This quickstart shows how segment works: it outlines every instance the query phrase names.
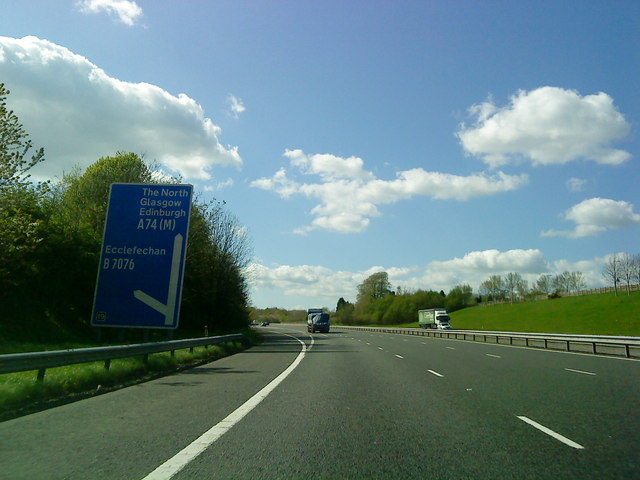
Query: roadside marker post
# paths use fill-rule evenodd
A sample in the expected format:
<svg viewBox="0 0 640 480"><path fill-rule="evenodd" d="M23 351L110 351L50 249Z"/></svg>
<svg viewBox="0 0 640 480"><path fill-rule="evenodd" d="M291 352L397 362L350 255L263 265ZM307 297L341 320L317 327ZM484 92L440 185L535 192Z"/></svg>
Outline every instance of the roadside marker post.
<svg viewBox="0 0 640 480"><path fill-rule="evenodd" d="M111 187L96 285L91 326L103 327L175 329L178 325L181 295L185 263L191 201L193 190L192 185L135 184L113 183Z"/></svg>

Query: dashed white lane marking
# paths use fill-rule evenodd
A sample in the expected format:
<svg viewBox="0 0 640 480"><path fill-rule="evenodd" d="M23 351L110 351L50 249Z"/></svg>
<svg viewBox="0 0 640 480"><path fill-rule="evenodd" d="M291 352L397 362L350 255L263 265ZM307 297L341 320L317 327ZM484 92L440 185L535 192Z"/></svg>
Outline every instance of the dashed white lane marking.
<svg viewBox="0 0 640 480"><path fill-rule="evenodd" d="M383 348L382 347L378 347L379 350L383 350Z"/></svg>
<svg viewBox="0 0 640 480"><path fill-rule="evenodd" d="M368 342L364 342L367 344L365 345L370 345L372 344Z"/></svg>
<svg viewBox="0 0 640 480"><path fill-rule="evenodd" d="M498 355L490 354L488 354L488 353L484 355L495 358L502 358L502 357Z"/></svg>
<svg viewBox="0 0 640 480"><path fill-rule="evenodd" d="M294 361L284 371L232 413L199 437L186 447L146 476L142 480L168 480L174 476L249 413L277 387L301 362L308 350L304 342L298 338L285 334L299 341L302 345L302 349ZM309 350L315 342L312 336Z"/></svg>
<svg viewBox="0 0 640 480"><path fill-rule="evenodd" d="M573 448L578 449L584 449L583 446L544 426L524 416L516 416L521 420L537 429L567 445Z"/></svg>
<svg viewBox="0 0 640 480"><path fill-rule="evenodd" d="M430 373L434 375L439 377L443 377L443 375L439 373L432 370L426 370Z"/></svg>
<svg viewBox="0 0 640 480"><path fill-rule="evenodd" d="M570 371L573 372L578 373L595 376L596 375L597 375L596 373L584 371L567 368L565 368L566 371Z"/></svg>
<svg viewBox="0 0 640 480"><path fill-rule="evenodd" d="M445 346L445 348L453 350L456 348L447 346L446 348Z"/></svg>
<svg viewBox="0 0 640 480"><path fill-rule="evenodd" d="M404 359L404 357L400 355L396 354L395 355L396 357L402 359Z"/></svg>

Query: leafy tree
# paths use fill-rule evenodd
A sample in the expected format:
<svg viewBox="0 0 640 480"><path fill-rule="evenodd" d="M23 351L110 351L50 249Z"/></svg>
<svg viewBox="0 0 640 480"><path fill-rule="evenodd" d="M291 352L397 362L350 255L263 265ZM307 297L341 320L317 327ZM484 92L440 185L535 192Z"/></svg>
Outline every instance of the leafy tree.
<svg viewBox="0 0 640 480"><path fill-rule="evenodd" d="M26 155L32 147L32 143L17 116L7 108L6 99L10 91L0 82L0 196L7 195L7 190L27 184L28 170L44 159L44 151L41 147L29 159Z"/></svg>
<svg viewBox="0 0 640 480"><path fill-rule="evenodd" d="M0 82L0 298L12 299L14 304L20 304L13 297L29 288L38 269L34 262L34 257L43 238L40 226L45 217L40 205L41 198L47 191L47 183L33 184L29 182L29 170L44 159L44 151L41 147L29 158L28 153L32 147L32 143L17 116L7 106L6 99L10 92Z"/></svg>
<svg viewBox="0 0 640 480"><path fill-rule="evenodd" d="M184 283L181 322L187 328L201 328L203 324L220 329L239 327L248 324L248 286L245 275L245 269L250 259L251 250L246 233L234 216L229 213L223 203L213 201L207 204L194 203L191 214Z"/></svg>
<svg viewBox="0 0 640 480"><path fill-rule="evenodd" d="M337 303L335 316L337 321L346 324L351 324L353 320L355 309L354 305L350 302L346 301L342 296Z"/></svg>
<svg viewBox="0 0 640 480"><path fill-rule="evenodd" d="M365 299L380 299L391 293L391 285L389 281L387 272L378 272L371 275L358 286L358 291L357 302L359 303Z"/></svg>
<svg viewBox="0 0 640 480"><path fill-rule="evenodd" d="M461 309L467 306L471 303L473 295L472 288L467 284L464 284L455 286L451 289L446 297L445 302L445 308L450 312Z"/></svg>
<svg viewBox="0 0 640 480"><path fill-rule="evenodd" d="M118 152L113 156L102 157L90 166L82 173L77 169L64 176L62 182L63 193L60 206L61 211L59 215L70 228L75 231L85 229L97 238L101 239L105 221L111 183L170 183L166 181L161 182L151 166L135 153Z"/></svg>

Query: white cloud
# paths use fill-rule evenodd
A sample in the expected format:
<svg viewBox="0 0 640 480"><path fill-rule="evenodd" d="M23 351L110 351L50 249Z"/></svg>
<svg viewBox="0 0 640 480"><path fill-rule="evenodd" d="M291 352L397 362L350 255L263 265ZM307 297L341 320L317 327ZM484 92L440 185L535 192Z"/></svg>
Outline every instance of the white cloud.
<svg viewBox="0 0 640 480"><path fill-rule="evenodd" d="M491 176L481 173L463 176L427 171L419 168L398 172L394 180L381 180L365 169L363 160L357 157L344 158L328 154L307 155L300 150L287 150L283 155L290 160L290 170L281 167L272 178L262 178L252 182L251 186L275 192L285 199L297 194L316 199L320 202L310 212L315 218L310 225L296 229L295 233L305 233L315 229L325 229L344 233L361 232L367 228L371 218L379 216L378 205L390 204L419 195L442 200L463 200L517 189L528 181L527 175L513 176L499 172ZM320 183L302 183L290 178L290 173L294 175L318 176Z"/></svg>
<svg viewBox="0 0 640 480"><path fill-rule="evenodd" d="M232 178L228 178L227 180L218 182L213 184L208 184L203 187L204 191L208 192L212 192L218 190L220 190L231 187L235 184Z"/></svg>
<svg viewBox="0 0 640 480"><path fill-rule="evenodd" d="M544 237L561 236L569 238L579 238L596 235L607 230L625 228L640 224L640 214L633 213L633 205L628 202L599 198L591 198L573 206L564 213L564 218L575 223L576 227L572 230L567 231L551 230L545 231L540 234Z"/></svg>
<svg viewBox="0 0 640 480"><path fill-rule="evenodd" d="M121 22L132 27L143 13L142 9L135 1L127 0L79 0L76 4L81 12L87 14L96 14L100 13L115 14Z"/></svg>
<svg viewBox="0 0 640 480"><path fill-rule="evenodd" d="M575 91L552 87L542 87L529 92L521 91L511 97L509 105L499 109L491 99L470 109L470 114L475 117L474 125L468 128L463 124L457 134L466 152L479 157L493 169L521 159L529 160L535 165L561 164L584 158L601 164L618 165L632 158L628 152L612 148L610 144L627 136L630 131L630 125L616 108L611 97L603 92L591 95L581 96Z"/></svg>
<svg viewBox="0 0 640 480"><path fill-rule="evenodd" d="M326 180L335 180L340 178L351 179L373 179L374 177L371 173L363 169L364 163L362 159L357 157L342 158L329 154L321 154L307 155L301 150L298 149L294 150L286 150L283 155L290 160L292 166L298 167L303 174L315 174Z"/></svg>
<svg viewBox="0 0 640 480"><path fill-rule="evenodd" d="M587 184L587 180L573 177L569 179L568 179L566 183L567 189L571 192L580 192L584 190Z"/></svg>
<svg viewBox="0 0 640 480"><path fill-rule="evenodd" d="M462 257L439 261L433 261L422 267L415 266L405 267L385 267L377 265L361 271L337 271L321 266L301 265L297 266L279 265L269 267L256 262L251 267L252 289L257 292L268 291L279 296L281 306L291 308L303 299L308 304L327 306L334 309L340 296L354 303L356 299L358 285L369 276L380 271L387 271L393 290L398 286L410 290L431 290L448 292L452 287L464 283L468 284L477 292L480 284L492 275L499 275L503 276L509 272L517 272L532 285L543 274L557 275L565 271L581 271L589 288L603 287L602 268L607 257L573 262L562 259L550 262L539 249L514 249L509 251L490 250L469 252ZM268 305L257 305L263 307Z"/></svg>
<svg viewBox="0 0 640 480"><path fill-rule="evenodd" d="M238 119L239 117L246 109L241 99L231 94L227 97L227 101L229 105L229 113L233 118Z"/></svg>
<svg viewBox="0 0 640 480"><path fill-rule="evenodd" d="M218 142L222 130L205 116L203 108L186 94L172 95L154 84L125 82L112 77L85 58L51 42L30 36L19 39L0 37L0 69L2 81L11 92L7 101L18 116L37 147L44 147L46 160L34 170L34 176L53 177L78 165L85 168L102 156L115 154L119 149L142 154L188 179L209 179L214 165L241 167L242 161L236 147L225 147Z"/></svg>

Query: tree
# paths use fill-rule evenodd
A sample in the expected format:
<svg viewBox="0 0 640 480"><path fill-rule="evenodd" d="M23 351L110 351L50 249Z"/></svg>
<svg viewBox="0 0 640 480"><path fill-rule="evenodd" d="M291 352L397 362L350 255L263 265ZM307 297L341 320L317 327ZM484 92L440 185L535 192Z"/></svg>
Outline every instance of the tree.
<svg viewBox="0 0 640 480"><path fill-rule="evenodd" d="M47 190L47 183L31 184L28 180L29 176L28 171L38 163L44 160L44 151L41 147L30 158L26 155L33 146L18 118L7 106L6 99L10 92L0 82L0 297L12 298L12 287L19 292L26 289L34 272L33 256L43 238L40 234L39 227L44 218L40 205L40 200Z"/></svg>
<svg viewBox="0 0 640 480"><path fill-rule="evenodd" d="M627 294L630 295L631 287L636 275L637 267L636 262L639 260L634 256L627 253L622 253L619 258L620 276L622 282L623 280L626 286Z"/></svg>
<svg viewBox="0 0 640 480"><path fill-rule="evenodd" d="M523 280L520 274L516 272L509 272L505 277L504 284L506 291L511 303L517 298L517 292L522 290Z"/></svg>
<svg viewBox="0 0 640 480"><path fill-rule="evenodd" d="M362 282L358 287L357 303L358 303L365 299L380 299L391 293L391 285L389 281L387 272L378 272L371 275Z"/></svg>
<svg viewBox="0 0 640 480"><path fill-rule="evenodd" d="M529 285L527 280L521 279L518 283L516 287L517 295L518 295L520 299L526 299L528 295L530 295Z"/></svg>
<svg viewBox="0 0 640 480"><path fill-rule="evenodd" d="M571 290L575 292L586 288L586 283L583 274L579 270L574 272L570 272L569 282Z"/></svg>
<svg viewBox="0 0 640 480"><path fill-rule="evenodd" d="M640 255L634 255L633 268L633 280L640 289Z"/></svg>
<svg viewBox="0 0 640 480"><path fill-rule="evenodd" d="M536 281L535 288L538 293L549 295L553 290L553 276L548 274L542 274Z"/></svg>
<svg viewBox="0 0 640 480"><path fill-rule="evenodd" d="M472 288L467 284L464 284L455 286L451 289L446 297L445 302L445 308L450 312L461 309L469 305L471 302L473 294Z"/></svg>
<svg viewBox="0 0 640 480"><path fill-rule="evenodd" d="M350 304L342 297L340 297L337 303L336 309L336 313L337 313L346 308Z"/></svg>
<svg viewBox="0 0 640 480"><path fill-rule="evenodd" d="M27 153L32 147L32 143L16 115L6 107L6 98L10 92L0 82L0 196L6 195L8 189L26 185L28 175L27 171L44 159L44 148L39 148L31 158L27 158Z"/></svg>
<svg viewBox="0 0 640 480"><path fill-rule="evenodd" d="M505 297L505 287L503 279L500 275L492 275L488 279L481 283L480 288L480 292L490 297L490 300L503 300Z"/></svg>
<svg viewBox="0 0 640 480"><path fill-rule="evenodd" d="M87 229L98 238L102 238L111 183L170 183L166 181L159 181L152 165L146 164L142 157L136 154L118 151L114 156L102 157L86 169L83 173L76 169L63 177L62 186L64 192L60 206L61 210L59 216L64 216L64 221L71 230Z"/></svg>
<svg viewBox="0 0 640 480"><path fill-rule="evenodd" d="M621 278L621 262L619 256L616 254L612 254L614 255L609 256L604 265L602 274L607 282L613 285L615 294L617 297L618 293L617 289Z"/></svg>

